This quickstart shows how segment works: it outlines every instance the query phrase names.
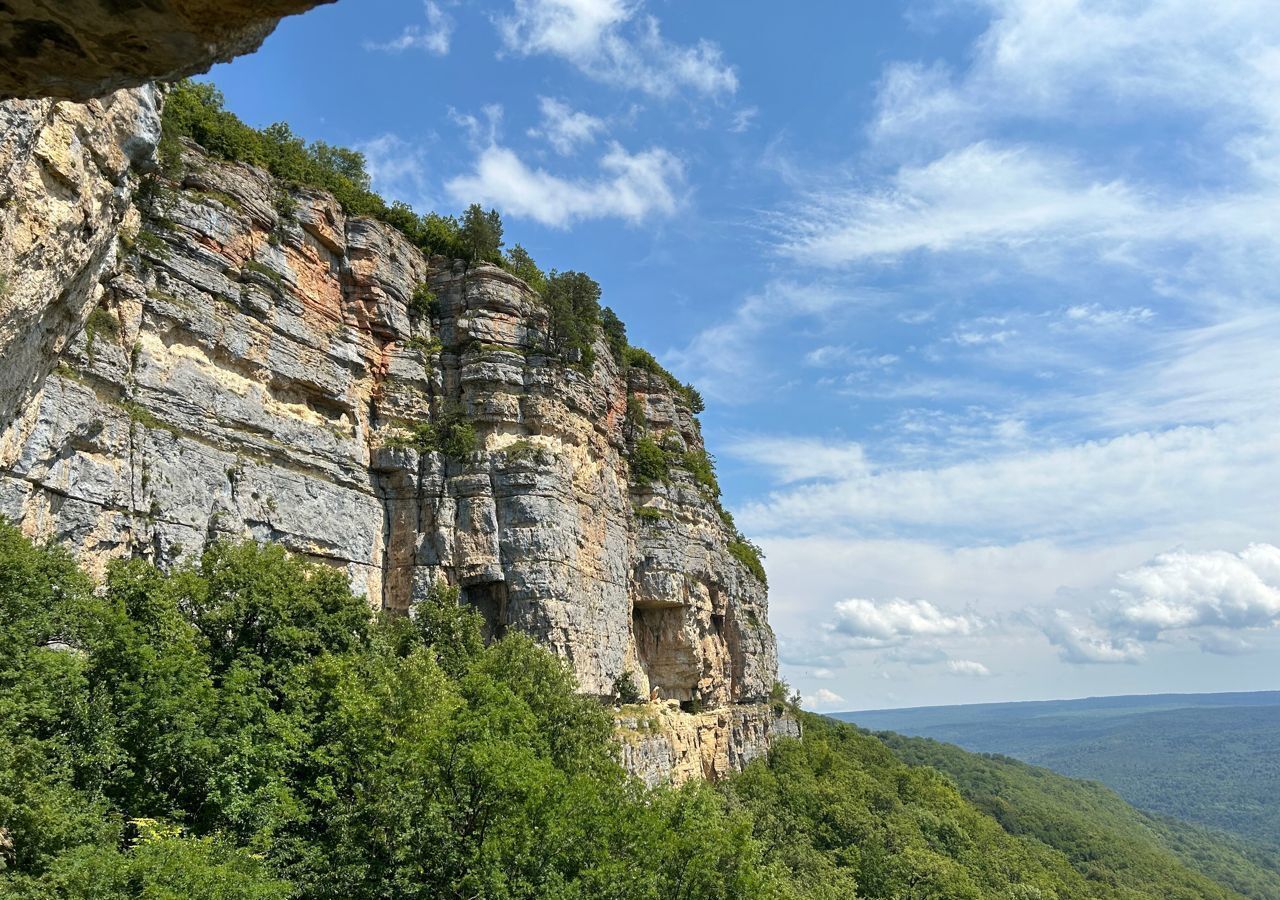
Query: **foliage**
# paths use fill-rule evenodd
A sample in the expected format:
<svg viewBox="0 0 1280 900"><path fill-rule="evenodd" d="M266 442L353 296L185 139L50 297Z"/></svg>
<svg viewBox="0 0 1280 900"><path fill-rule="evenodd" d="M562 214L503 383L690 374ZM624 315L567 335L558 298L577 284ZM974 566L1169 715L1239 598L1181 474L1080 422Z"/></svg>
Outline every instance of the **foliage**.
<svg viewBox="0 0 1280 900"><path fill-rule="evenodd" d="M648 793L618 768L610 718L597 701L578 694L566 666L522 635L482 646L475 613L458 607L456 590L437 584L409 616L374 618L340 572L253 545L213 547L201 563L166 575L138 561L114 565L100 596L64 552L31 546L13 527L0 524L0 824L5 839L0 897L309 898L613 898L762 897L769 882L747 820L706 785Z"/></svg>
<svg viewBox="0 0 1280 900"><path fill-rule="evenodd" d="M502 261L501 248L503 241L503 228L500 215L494 208L486 212L479 204L472 203L463 214L458 236L462 246L471 260L483 260L498 263Z"/></svg>
<svg viewBox="0 0 1280 900"><path fill-rule="evenodd" d="M599 332L600 322L599 298L601 294L600 285L584 273L574 271L560 272L554 270L548 275L543 298L549 313L549 335L552 346L562 354L576 357L576 364L588 373L592 369L595 357L594 343Z"/></svg>
<svg viewBox="0 0 1280 900"><path fill-rule="evenodd" d="M84 350L92 361L94 354L94 347L99 334L110 340L118 340L120 331L120 323L115 314L101 306L95 306L90 313L84 325L84 330L86 346Z"/></svg>
<svg viewBox="0 0 1280 900"><path fill-rule="evenodd" d="M613 696L620 704L625 705L640 703L644 699L641 695L632 672L628 670L623 672L615 678L613 686Z"/></svg>
<svg viewBox="0 0 1280 900"><path fill-rule="evenodd" d="M669 518L670 514L664 510L656 507L648 506L637 506L635 509L635 514L640 521L647 524L655 524Z"/></svg>
<svg viewBox="0 0 1280 900"><path fill-rule="evenodd" d="M721 492L715 472L713 459L704 449L690 449L680 454L680 466L690 472L696 482L702 487L714 498L718 498Z"/></svg>
<svg viewBox="0 0 1280 900"><path fill-rule="evenodd" d="M420 216L404 203L389 204L372 190L364 156L359 152L318 141L308 144L282 122L260 130L251 128L224 107L223 95L211 84L183 81L171 87L167 95L159 154L163 170L173 177L181 169L182 139L191 139L213 157L263 167L286 186L316 188L330 192L349 214L372 217L395 227L426 254L439 254L455 258L490 258L489 245L495 239L501 244L501 227L495 213L485 215L483 234L474 228L464 241L461 224L454 218L431 213Z"/></svg>
<svg viewBox="0 0 1280 900"><path fill-rule="evenodd" d="M373 615L340 571L255 545L213 545L201 560L166 574L140 561L116 562L96 587L60 549L33 546L14 527L0 527L0 897L368 900L451 898L588 900L834 900L848 898L1139 900L1239 897L1152 848L1141 827L1111 823L1083 799L1093 787L1065 781L1060 797L1038 785L1043 773L1023 767L1010 779L985 760L948 748L939 762L960 773L977 806L934 768L903 763L881 741L847 725L804 714L804 741L786 741L723 784L647 790L619 769L610 716L597 700L580 695L566 666L527 637L513 634L484 647L478 614L461 604L458 590L437 581L408 615ZM937 752L931 747L899 746L901 756Z"/></svg>
<svg viewBox="0 0 1280 900"><path fill-rule="evenodd" d="M389 447L411 448L423 453L439 452L455 459L465 459L478 450L478 439L473 425L458 410L448 409L435 421L411 423L407 428L407 433L386 441Z"/></svg>
<svg viewBox="0 0 1280 900"><path fill-rule="evenodd" d="M681 383L671 372L664 367L647 351L639 347L627 346L622 349L622 361L625 368L636 368L657 376L662 379L673 392L677 398L683 401L695 414L703 411L705 405L701 394L690 384Z"/></svg>
<svg viewBox="0 0 1280 900"><path fill-rule="evenodd" d="M635 443L630 456L630 471L633 480L640 484L650 484L656 481L666 480L669 476L669 464L668 455L661 446L647 434L641 436Z"/></svg>
<svg viewBox="0 0 1280 900"><path fill-rule="evenodd" d="M1252 852L1207 831L1177 821L1150 816L1132 808L1101 784L1073 780L1005 757L977 755L927 739L903 737L886 733L877 736L901 758L914 765L932 766L953 778L966 798L1001 824L1009 833L1029 836L1058 848L1088 880L1138 891L1159 891L1161 897L1207 897L1230 896L1211 882L1228 885L1244 895L1260 899L1280 896L1280 868L1275 857L1256 850Z"/></svg>
<svg viewBox="0 0 1280 900"><path fill-rule="evenodd" d="M603 307L600 313L600 320L602 332L611 355L619 366L623 364L628 346L625 324L610 307Z"/></svg>
<svg viewBox="0 0 1280 900"><path fill-rule="evenodd" d="M526 249L521 244L516 244L505 256L502 263L503 267L522 280L536 293L540 295L545 293L547 286L546 274L540 269Z"/></svg>
<svg viewBox="0 0 1280 900"><path fill-rule="evenodd" d="M759 546L739 535L728 543L728 549L731 555L739 562L762 584L767 586L767 575L762 560L764 555Z"/></svg>
<svg viewBox="0 0 1280 900"><path fill-rule="evenodd" d="M410 315L419 320L428 320L438 319L440 315L440 301L427 284L421 283L416 285L410 297L407 307Z"/></svg>

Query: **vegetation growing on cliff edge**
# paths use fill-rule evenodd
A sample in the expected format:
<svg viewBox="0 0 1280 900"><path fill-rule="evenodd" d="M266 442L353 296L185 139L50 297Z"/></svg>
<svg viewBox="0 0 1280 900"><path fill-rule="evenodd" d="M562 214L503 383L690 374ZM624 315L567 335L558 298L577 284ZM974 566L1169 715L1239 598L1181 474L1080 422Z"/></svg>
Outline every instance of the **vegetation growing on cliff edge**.
<svg viewBox="0 0 1280 900"><path fill-rule="evenodd" d="M878 741L852 727L805 715L806 738L784 744L727 783L647 790L625 777L616 760L611 718L597 701L577 695L571 675L552 654L517 634L483 647L476 614L458 605L457 590L437 583L410 617L374 617L339 570L299 561L276 547L213 545L200 561L167 575L140 561L115 563L99 590L61 550L34 547L12 527L0 522L0 898L191 898L195 900L266 900L270 898L612 898L622 900L793 898L1001 898L1005 900L1237 897L1196 877L1170 857L1157 871L1136 868L1127 844L1073 866L1052 829L1031 840L1009 833L933 769L907 766ZM1020 813L1014 797L1004 815Z"/></svg>
<svg viewBox="0 0 1280 900"><path fill-rule="evenodd" d="M523 246L517 244L503 254L504 230L499 212L473 203L458 217L430 212L420 215L403 202L388 203L373 190L363 153L318 141L307 143L284 122L255 130L225 108L223 96L213 85L185 80L173 85L167 94L159 154L163 170L173 176L181 166L182 138L191 139L216 158L261 166L286 186L317 188L331 193L349 214L375 218L395 228L424 253L499 264L526 282L548 307L551 347L588 373L594 364L595 340L602 334L620 368L635 367L659 376L695 414L703 410L703 398L692 385L680 382L646 351L627 345L625 327L610 308L600 308L600 286L586 274L573 271L544 273ZM292 200L285 195L276 199L282 218L294 216ZM153 178L141 189L148 198L164 189ZM411 310L418 316L430 314L425 299Z"/></svg>

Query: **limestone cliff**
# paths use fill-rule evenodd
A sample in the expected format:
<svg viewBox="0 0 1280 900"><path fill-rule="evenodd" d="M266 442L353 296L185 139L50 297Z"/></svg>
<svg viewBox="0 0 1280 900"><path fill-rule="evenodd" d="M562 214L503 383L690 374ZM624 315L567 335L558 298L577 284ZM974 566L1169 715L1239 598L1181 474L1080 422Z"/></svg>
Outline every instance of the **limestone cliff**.
<svg viewBox="0 0 1280 900"><path fill-rule="evenodd" d="M5 0L0 3L0 98L32 98L53 97L86 100L120 89L207 71L212 65L255 50L283 18L334 0L55 0Z"/></svg>
<svg viewBox="0 0 1280 900"><path fill-rule="evenodd" d="M8 272L1 347L6 375L0 401L0 512L32 535L64 540L93 567L129 554L170 565L218 538L266 539L346 571L374 606L406 611L437 578L457 584L495 636L514 628L533 635L570 663L585 692L608 698L619 675L631 672L641 692L675 702L637 731L622 714L627 762L649 781L724 774L796 727L766 704L777 670L765 588L728 550L733 536L704 487L678 467L667 481L635 483L628 460L639 435L658 435L674 451L702 449L700 429L682 394L659 377L635 368L622 373L602 341L589 375L550 351L546 307L523 282L497 267L424 256L395 229L371 219L348 218L331 196L282 186L261 169L217 161L188 144L179 176L140 195L135 183L155 140L152 96L145 89L118 94L110 104L0 105L15 127L6 131L0 261ZM452 416L470 422L479 438L477 450L460 458L416 450L405 438L416 424Z"/></svg>

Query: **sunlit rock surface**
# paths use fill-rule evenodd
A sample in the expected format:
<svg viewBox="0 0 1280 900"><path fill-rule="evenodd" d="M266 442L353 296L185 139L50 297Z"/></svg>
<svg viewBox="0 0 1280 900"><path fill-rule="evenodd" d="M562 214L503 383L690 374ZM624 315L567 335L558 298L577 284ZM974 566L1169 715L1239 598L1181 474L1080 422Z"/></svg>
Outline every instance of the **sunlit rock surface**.
<svg viewBox="0 0 1280 900"><path fill-rule="evenodd" d="M633 441L646 431L679 448L702 448L701 430L682 397L662 379L635 369L623 376L602 342L589 376L549 351L545 308L524 283L498 267L425 257L389 225L344 215L331 196L315 191L285 190L259 168L213 160L188 145L182 175L149 204L132 192L155 141L154 107L144 90L117 95L113 105L7 104L9 164L0 191L19 200L5 208L3 258L8 276L5 364L0 409L12 411L0 434L0 512L33 536L66 542L94 570L113 558L138 555L169 566L220 538L269 540L346 572L375 607L408 611L437 578L456 584L495 637L515 628L532 635L570 663L584 691L608 699L619 676L630 672L641 694L677 704L663 709L664 730L624 744L626 762L651 782L718 776L741 766L796 726L766 706L778 666L765 589L727 550L732 534L703 488L677 467L668 482L633 485L627 460ZM449 412L475 427L479 449L463 460L397 445L396 435ZM422 284L438 298L430 316L411 301Z"/></svg>

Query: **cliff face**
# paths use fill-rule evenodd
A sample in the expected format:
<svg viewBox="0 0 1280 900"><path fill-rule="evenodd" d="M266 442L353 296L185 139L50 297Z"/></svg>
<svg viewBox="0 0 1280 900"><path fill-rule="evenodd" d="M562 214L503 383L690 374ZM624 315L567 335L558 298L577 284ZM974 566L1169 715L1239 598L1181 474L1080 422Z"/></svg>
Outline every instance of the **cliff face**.
<svg viewBox="0 0 1280 900"><path fill-rule="evenodd" d="M668 482L633 484L627 458L640 433L659 435L674 449L702 449L700 428L681 397L662 378L634 369L622 374L602 342L589 376L548 351L546 309L525 284L498 267L425 257L397 231L377 221L345 217L333 198L320 192L284 189L260 169L215 161L189 145L180 179L144 200L133 195L122 130L73 124L115 121L92 107L0 107L25 125L24 153L11 150L3 190L10 192L0 239L14 292L4 300L4 371L22 374L0 387L0 426L0 512L32 535L68 542L92 567L129 554L169 565L220 537L265 539L347 571L374 606L406 611L437 578L457 584L495 637L512 628L530 633L570 663L585 692L608 697L618 676L630 671L638 687L687 708L664 707L654 726L637 731L621 716L629 764L650 781L724 774L796 727L765 704L777 670L765 588L727 550L733 536L693 476L676 468ZM451 416L472 423L478 450L459 458L404 446L414 425ZM74 218L49 169L77 148L84 158L116 160L116 166L78 173L76 208L97 210L82 241L60 235ZM116 95L149 124L146 90ZM438 298L429 312L412 298L423 284ZM140 148L154 146L154 129L133 129Z"/></svg>
<svg viewBox="0 0 1280 900"><path fill-rule="evenodd" d="M333 0L55 0L5 0L0 3L0 98L58 97L82 100L99 97L115 90L207 71L212 65L255 50L283 18Z"/></svg>

